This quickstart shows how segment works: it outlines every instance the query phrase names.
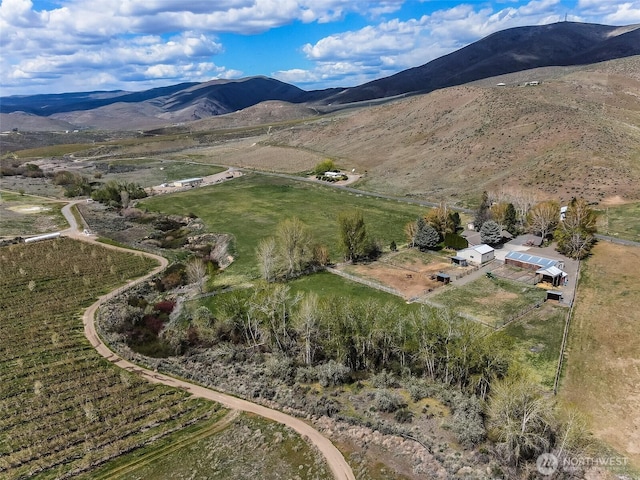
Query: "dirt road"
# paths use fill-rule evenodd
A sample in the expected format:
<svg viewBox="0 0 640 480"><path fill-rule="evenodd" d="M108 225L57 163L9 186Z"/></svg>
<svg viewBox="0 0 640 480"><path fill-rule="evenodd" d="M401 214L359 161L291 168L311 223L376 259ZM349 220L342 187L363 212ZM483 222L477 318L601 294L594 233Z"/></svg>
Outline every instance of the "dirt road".
<svg viewBox="0 0 640 480"><path fill-rule="evenodd" d="M228 408L253 413L287 426L293 429L315 446L325 458L330 469L337 480L356 480L352 470L339 450L324 436L310 425L297 418L279 411L178 379L138 366L120 357L106 346L99 337L95 328L95 314L102 303L114 296L115 291L98 298L83 314L84 334L98 353L115 365L139 375L150 382L163 384L182 389L197 397L203 398L221 403ZM88 242L96 242L95 237L86 235L78 231L78 224L71 210L73 205L80 202L73 202L63 207L62 211L71 227L61 233L65 236ZM112 245L100 244L104 247L147 256L156 259L160 265L148 274L129 283L129 287L144 281L163 270L168 265L168 261L164 257L144 252L136 252Z"/></svg>

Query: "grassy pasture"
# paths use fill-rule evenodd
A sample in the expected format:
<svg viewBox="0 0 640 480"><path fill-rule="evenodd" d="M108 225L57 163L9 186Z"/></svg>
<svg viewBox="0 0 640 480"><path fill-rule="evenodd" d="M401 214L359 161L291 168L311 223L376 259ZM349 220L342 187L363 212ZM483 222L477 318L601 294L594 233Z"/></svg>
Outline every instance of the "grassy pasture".
<svg viewBox="0 0 640 480"><path fill-rule="evenodd" d="M456 311L470 314L491 325L500 326L513 316L518 314L528 307L544 300L546 294L543 289L501 279L491 279L483 277L461 286L450 285L442 288L440 292L432 297L433 301L447 306Z"/></svg>
<svg viewBox="0 0 640 480"><path fill-rule="evenodd" d="M340 260L337 219L338 214L343 211L357 208L362 210L368 231L372 236L381 240L384 246L394 240L398 243L405 243L403 229L405 224L426 211L424 207L354 194L326 186L269 176L251 174L223 184L195 189L175 194L146 199L139 204L144 208L165 213L186 215L192 213L203 219L209 230L213 232L230 233L235 237L236 259L228 270L232 273L253 276L258 274L255 250L261 239L273 235L278 223L284 219L296 216L311 228L316 241L326 244L334 261Z"/></svg>
<svg viewBox="0 0 640 480"><path fill-rule="evenodd" d="M3 190L0 194L0 236L18 236L22 235L49 232L65 228L67 224L61 212L63 203L51 201L36 197L24 196Z"/></svg>
<svg viewBox="0 0 640 480"><path fill-rule="evenodd" d="M613 236L627 240L640 241L640 203L630 203L627 204L612 206L598 212L599 213L598 226L599 232L605 235Z"/></svg>
<svg viewBox="0 0 640 480"><path fill-rule="evenodd" d="M588 416L591 429L597 438L605 441L628 459L636 469L636 476L640 468L640 398L638 388L640 384L640 338L638 334L640 322L640 311L638 307L640 300L640 249L601 242L594 247L592 256L583 263L574 312L570 329L565 368L559 394L562 401L576 407Z"/></svg>
<svg viewBox="0 0 640 480"><path fill-rule="evenodd" d="M524 365L529 366L532 373L542 386L552 390L559 356L567 309L546 303L538 309L533 310L522 318L508 325L504 330L506 334L515 339L515 345L519 350L520 359Z"/></svg>
<svg viewBox="0 0 640 480"><path fill-rule="evenodd" d="M80 312L98 296L150 270L156 262L144 257L118 252L68 239L59 239L38 243L7 246L0 249L0 383L0 478L24 478L35 475L39 478L57 478L89 470L108 460L209 415L215 405L199 399L189 399L184 391L150 384L112 365L96 353L84 336Z"/></svg>
<svg viewBox="0 0 640 480"><path fill-rule="evenodd" d="M111 180L137 183L145 187L155 186L163 183L186 178L207 176L222 172L225 168L212 165L207 165L189 162L170 161L147 158L139 158L135 159L99 161L95 165L106 167L106 172L101 168L100 170L103 174L100 181L105 182ZM118 171L119 168L127 171Z"/></svg>

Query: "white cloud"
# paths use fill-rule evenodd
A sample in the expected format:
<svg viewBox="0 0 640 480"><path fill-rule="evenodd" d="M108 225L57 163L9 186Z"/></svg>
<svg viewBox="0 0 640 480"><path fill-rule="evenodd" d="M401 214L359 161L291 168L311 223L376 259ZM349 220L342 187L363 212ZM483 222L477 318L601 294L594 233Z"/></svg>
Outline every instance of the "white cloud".
<svg viewBox="0 0 640 480"><path fill-rule="evenodd" d="M640 23L640 0L578 0L571 11L558 0L486 0L482 2L469 1L413 19L392 18L407 3L426 3L430 0L69 0L56 0L48 10L36 8L31 0L0 0L0 85L17 92L36 84L67 91L74 85L96 85L104 81L104 87L115 85L140 86L163 81L190 81L237 77L242 74L237 67L218 65L212 60L225 49L220 40L222 34L254 35L295 22L310 23L335 23L336 27L350 24L344 21L358 15L370 24L366 27L335 33L303 45L294 45L312 67L306 69L298 68L293 57L291 68L273 73L276 78L312 88L358 84L427 62L499 30L517 26L543 24L562 20L567 12L570 20L615 24Z"/></svg>

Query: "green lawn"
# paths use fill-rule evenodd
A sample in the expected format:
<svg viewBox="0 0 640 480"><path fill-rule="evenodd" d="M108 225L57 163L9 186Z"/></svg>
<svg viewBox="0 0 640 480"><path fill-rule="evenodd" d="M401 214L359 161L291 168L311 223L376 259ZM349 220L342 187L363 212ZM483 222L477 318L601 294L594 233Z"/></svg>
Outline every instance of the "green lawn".
<svg viewBox="0 0 640 480"><path fill-rule="evenodd" d="M514 316L518 314L528 307L544 300L546 294L543 289L501 279L490 279L482 276L481 278L463 286L456 286L450 285L443 288L442 292L432 297L433 301L448 306L456 311L470 314L491 325L500 326Z"/></svg>
<svg viewBox="0 0 640 480"><path fill-rule="evenodd" d="M599 233L628 240L640 241L640 203L632 203L628 204L611 207L599 211L598 227Z"/></svg>
<svg viewBox="0 0 640 480"><path fill-rule="evenodd" d="M372 236L381 240L384 246L393 240L400 244L405 242L403 230L405 224L426 211L424 207L355 194L326 186L257 174L249 174L235 180L218 185L195 189L180 193L147 199L140 203L141 208L172 214L194 214L203 219L209 231L232 234L235 238L236 259L228 270L230 274L257 276L258 272L255 250L260 240L274 234L278 223L287 218L298 217L310 227L316 240L329 248L332 260L339 260L337 216L341 212L357 208L362 210L367 227Z"/></svg>

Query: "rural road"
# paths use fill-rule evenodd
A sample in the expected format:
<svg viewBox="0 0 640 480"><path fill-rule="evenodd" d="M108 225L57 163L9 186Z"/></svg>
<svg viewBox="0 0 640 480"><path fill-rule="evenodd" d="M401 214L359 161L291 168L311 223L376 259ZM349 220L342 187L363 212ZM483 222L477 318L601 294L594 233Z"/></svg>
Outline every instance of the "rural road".
<svg viewBox="0 0 640 480"><path fill-rule="evenodd" d="M197 397L217 402L231 409L252 413L285 425L291 428L316 447L325 458L328 466L336 480L356 480L351 468L340 451L335 447L331 441L310 425L297 418L279 411L178 379L138 366L120 357L106 346L98 336L95 326L95 315L101 304L114 296L116 292L111 292L100 297L83 314L84 334L97 352L113 364L139 375L151 383L158 383L182 389ZM71 228L61 232L63 235L87 242L96 243L95 237L86 235L78 231L78 225L71 209L78 201L70 203L63 207L62 212L69 223ZM139 252L107 244L99 244L104 247L146 256L157 260L161 264L148 274L129 283L128 288L144 281L163 270L169 263L164 257L144 252Z"/></svg>

